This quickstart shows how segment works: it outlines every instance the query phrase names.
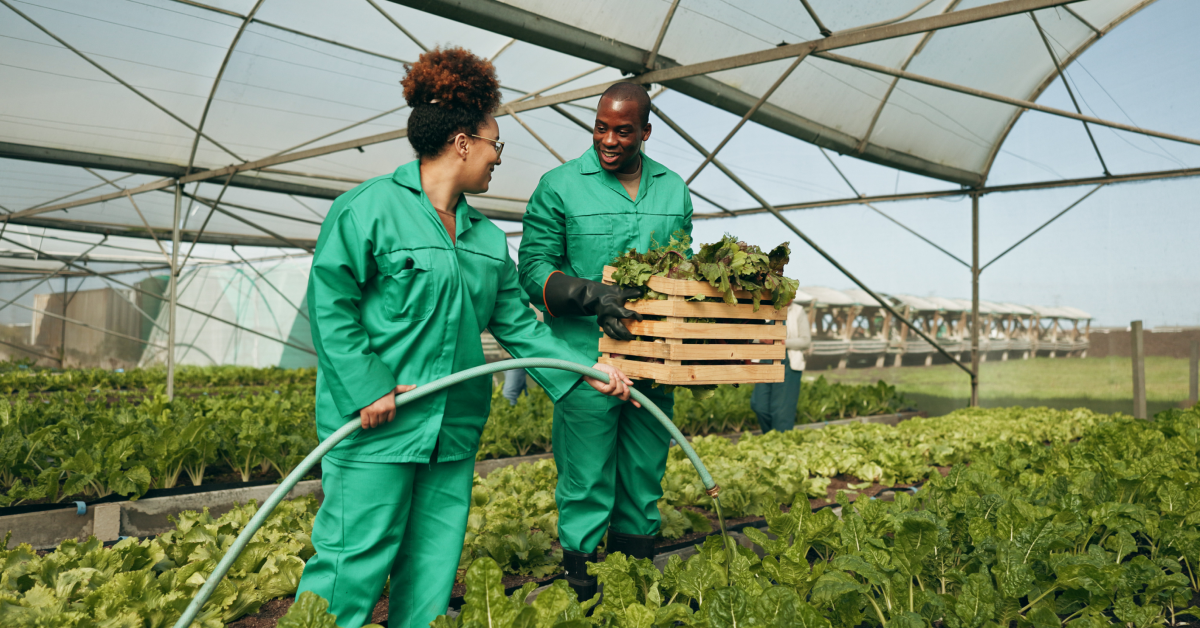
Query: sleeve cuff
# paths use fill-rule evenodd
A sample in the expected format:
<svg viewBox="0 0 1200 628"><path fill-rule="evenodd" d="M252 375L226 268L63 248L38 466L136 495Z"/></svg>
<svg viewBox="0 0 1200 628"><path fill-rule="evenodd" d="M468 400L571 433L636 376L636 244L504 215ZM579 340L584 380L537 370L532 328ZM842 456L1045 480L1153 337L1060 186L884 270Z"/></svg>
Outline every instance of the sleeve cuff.
<svg viewBox="0 0 1200 628"><path fill-rule="evenodd" d="M342 416L347 417L370 405L387 394L396 387L395 376L376 357L364 372L358 374L353 382L342 382L345 395L335 395L335 402Z"/></svg>
<svg viewBox="0 0 1200 628"><path fill-rule="evenodd" d="M543 283L542 289L543 305L545 307L545 311L552 317L557 317L550 310L546 296L546 287L551 277L556 273L561 274L566 274L558 270L556 270L551 272Z"/></svg>

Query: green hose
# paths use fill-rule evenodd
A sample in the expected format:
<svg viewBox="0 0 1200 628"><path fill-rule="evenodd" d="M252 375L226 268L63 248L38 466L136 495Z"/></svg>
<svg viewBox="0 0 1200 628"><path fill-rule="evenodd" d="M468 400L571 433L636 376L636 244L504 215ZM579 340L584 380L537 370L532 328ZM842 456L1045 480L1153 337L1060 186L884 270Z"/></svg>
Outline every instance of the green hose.
<svg viewBox="0 0 1200 628"><path fill-rule="evenodd" d="M262 505L223 557L197 593L179 620L174 624L174 628L184 628L190 625L244 548L280 502L322 457L341 441L361 427L361 420L356 417L318 445L281 483ZM601 371L564 360L544 358L527 358L495 362L456 373L397 396L395 402L397 407L470 379L510 369L539 368L552 368L570 371L608 382L608 375ZM682 448L696 469L707 491L714 497L719 489L699 458L686 439L670 419L639 391L630 387L631 396L654 415Z"/></svg>

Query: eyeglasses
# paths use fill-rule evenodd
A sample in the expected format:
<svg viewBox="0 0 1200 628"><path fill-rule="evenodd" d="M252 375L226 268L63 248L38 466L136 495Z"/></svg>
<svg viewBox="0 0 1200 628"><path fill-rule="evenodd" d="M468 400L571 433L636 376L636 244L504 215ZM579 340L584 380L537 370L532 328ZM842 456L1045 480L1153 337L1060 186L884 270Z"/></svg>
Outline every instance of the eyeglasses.
<svg viewBox="0 0 1200 628"><path fill-rule="evenodd" d="M501 156L505 145L505 142L484 137L472 134L463 134L465 135L492 143L494 149L498 158ZM448 143L454 141L452 137Z"/></svg>

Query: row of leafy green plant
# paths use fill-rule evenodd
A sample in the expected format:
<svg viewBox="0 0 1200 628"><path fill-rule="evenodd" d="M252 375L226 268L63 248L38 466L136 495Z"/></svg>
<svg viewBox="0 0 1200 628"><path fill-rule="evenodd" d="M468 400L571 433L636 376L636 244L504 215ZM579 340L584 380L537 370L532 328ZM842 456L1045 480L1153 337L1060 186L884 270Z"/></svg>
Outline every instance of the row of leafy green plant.
<svg viewBox="0 0 1200 628"><path fill-rule="evenodd" d="M497 388L493 394L491 415L482 435L477 460L551 452L551 429L553 417L553 404L545 393L535 386L519 397L516 405L510 407ZM803 424L896 413L910 406L906 398L891 385L881 381L873 385L854 385L829 382L822 376L802 385L797 407L797 423ZM688 387L676 387L673 421L686 436L738 433L758 429L757 419L750 403L753 385L735 386L721 385L710 395L695 396Z"/></svg>
<svg viewBox="0 0 1200 628"><path fill-rule="evenodd" d="M90 368L64 370L34 367L30 361L0 361L0 393L71 391L148 390L166 383L166 368L131 369L127 371ZM272 387L301 384L315 385L316 368L283 369L279 368L260 368L241 366L181 366L176 369L175 384L177 388L201 388L243 386L255 386Z"/></svg>
<svg viewBox="0 0 1200 628"><path fill-rule="evenodd" d="M172 488L185 480L198 487L208 477L232 474L245 483L255 475L286 476L317 444L314 420L314 395L309 384L282 384L277 388L245 388L231 394L183 396L168 402L160 386L150 394L123 395L113 398L82 392L62 392L30 397L16 395L0 401L0 506L34 502L58 502L71 495L93 499L115 494L139 497L151 488Z"/></svg>
<svg viewBox="0 0 1200 628"><path fill-rule="evenodd" d="M763 555L739 548L731 565L713 537L685 564L674 558L662 576L649 564L614 555L593 568L605 584L605 599L591 618L563 585L554 585L525 611L525 591L504 600L501 574L547 575L557 571L555 469L551 460L504 469L476 480L461 564L468 584L467 606L459 620L440 619L441 625L541 626L602 624L628 626L832 625L979 626L1019 613L1023 625L1050 626L1047 611L1086 623L1105 613L1141 613L1140 618L1183 612L1185 598L1200 585L1193 573L1200 550L1200 463L1200 412L1173 413L1152 423L1073 410L966 410L947 417L910 421L895 427L861 424L743 438L737 445L719 437L696 439L702 456L722 488L722 500L731 517L757 513L767 518L773 537L746 530ZM24 546L0 552L0 626L170 626L256 509L250 504L215 519L206 513L180 515L176 530L152 540L127 539L106 550L97 542L67 542L43 556ZM295 592L303 561L313 554L310 537L316 501L306 498L282 503L240 558L199 620L202 628L213 628L257 610L265 601ZM850 507L848 493L841 493L842 519L827 509L810 515L808 498L826 491L812 474L849 475L872 469L878 465L877 482L928 480L914 500L900 495L895 504L863 500ZM665 538L710 529L694 473L677 450L671 453L661 508ZM329 626L309 599L284 626ZM945 479L935 467L964 462Z"/></svg>
<svg viewBox="0 0 1200 628"><path fill-rule="evenodd" d="M799 507L783 513L777 501L764 504L768 530L745 529L755 548L736 546L730 555L718 536L711 536L686 563L673 555L661 573L647 560L631 560L618 553L588 568L602 582L604 597L580 602L562 581L527 603L533 584L505 597L499 565L487 558L474 562L466 574L466 604L458 617L439 617L434 628L474 627L689 626L719 627L752 626L856 627L861 626L980 628L991 626L1056 627L1195 625L1181 621L1200 619L1200 563L1200 410L1163 412L1153 423L1120 416L1090 429L1079 441L1047 445L1031 440L1001 441L943 477L936 475L913 497L901 492L892 503L876 500L850 501L845 493L839 494L840 517L828 509L812 512Z"/></svg>
<svg viewBox="0 0 1200 628"><path fill-rule="evenodd" d="M136 498L153 488L172 488L185 482L198 486L215 476L243 481L284 476L318 443L313 416L315 401L311 371L216 367L181 369L182 380L198 385L178 388L176 398L168 402L152 371L121 374L98 369L60 372L33 371L34 377L22 381L21 369L11 369L0 377L32 384L0 400L0 506L62 501L69 497L92 500L115 494ZM494 390L491 415L482 436L478 459L527 455L550 451L553 403L535 386L512 407ZM676 393L675 419L681 430L690 436L745 431L757 426L749 401L751 387L722 387L711 397L696 400L687 389ZM904 400L889 385L853 386L826 383L823 378L802 388L799 416L802 422L897 411ZM244 382L271 382L275 383L252 386ZM149 390L140 389L141 384L154 384Z"/></svg>

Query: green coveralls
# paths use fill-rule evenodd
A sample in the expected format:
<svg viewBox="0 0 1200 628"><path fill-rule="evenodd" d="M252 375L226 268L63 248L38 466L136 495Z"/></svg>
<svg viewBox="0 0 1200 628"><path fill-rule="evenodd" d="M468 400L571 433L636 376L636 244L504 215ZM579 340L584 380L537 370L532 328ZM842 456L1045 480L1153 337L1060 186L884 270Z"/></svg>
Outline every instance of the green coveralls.
<svg viewBox="0 0 1200 628"><path fill-rule="evenodd" d="M642 154L642 173L636 201L632 200L618 179L601 167L594 148L544 175L527 205L519 254L521 285L544 310L543 287L553 271L600 282L603 266L631 248L646 251L654 240L665 245L676 230L691 234L692 207L689 190L680 176ZM587 553L595 549L608 527L627 534L656 535L661 520L656 504L661 495L670 435L648 411L578 386L555 404L552 443L558 476L555 498L558 505L560 542L565 550ZM599 358L598 341L601 336L595 317L554 317L552 312L545 319L555 335L570 344L574 361L594 361ZM643 380L635 385L671 417L674 397L653 388Z"/></svg>
<svg viewBox="0 0 1200 628"><path fill-rule="evenodd" d="M486 327L513 356L578 359L527 307L503 232L461 198L456 209L456 242L452 242L421 187L418 161L413 161L389 175L374 178L337 198L322 226L310 274L308 300L314 344L319 357L316 414L318 434L322 440L398 384L422 385L485 362L480 337ZM318 554L307 563L298 591L312 590L327 599L340 627L357 628L367 622L387 578L391 577L389 626L423 628L446 609L457 568L467 523L475 455L490 406L491 378L484 375L401 407L392 423L354 433L327 454L322 462L324 501L315 519L313 541ZM556 400L580 381L580 375L549 369L533 375Z"/></svg>

